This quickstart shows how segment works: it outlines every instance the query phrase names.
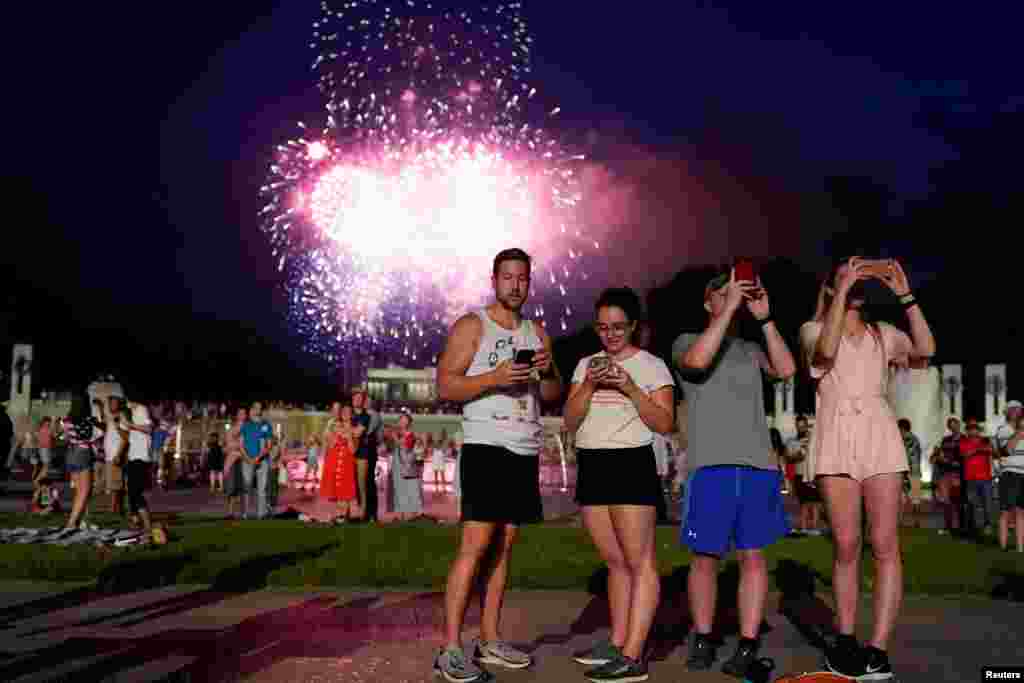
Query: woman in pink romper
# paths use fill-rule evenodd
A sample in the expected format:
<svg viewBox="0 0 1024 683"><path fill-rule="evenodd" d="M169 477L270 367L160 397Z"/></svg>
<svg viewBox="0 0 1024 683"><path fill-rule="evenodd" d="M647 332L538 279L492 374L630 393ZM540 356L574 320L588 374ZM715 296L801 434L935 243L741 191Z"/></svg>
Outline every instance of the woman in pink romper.
<svg viewBox="0 0 1024 683"><path fill-rule="evenodd" d="M801 340L812 378L818 380L815 435L816 473L829 512L835 545L834 568L838 637L827 652L826 663L834 673L869 680L888 680L893 677L885 649L902 599L902 564L898 530L903 474L909 466L901 435L886 396L888 363L905 361L907 357L926 358L935 354L935 340L910 290L907 278L898 261L874 267L856 257L835 267L822 290L815 319L801 327ZM868 647L861 648L854 636L860 574L862 502L868 518L876 572L874 632ZM889 324L865 322L861 309L864 303L864 281L873 277L882 280L900 300L908 317L910 336Z"/></svg>

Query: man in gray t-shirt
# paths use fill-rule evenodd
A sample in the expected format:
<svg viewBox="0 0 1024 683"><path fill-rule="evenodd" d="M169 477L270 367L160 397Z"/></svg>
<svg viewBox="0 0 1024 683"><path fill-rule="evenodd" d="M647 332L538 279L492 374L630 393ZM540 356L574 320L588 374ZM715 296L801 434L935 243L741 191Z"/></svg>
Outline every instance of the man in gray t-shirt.
<svg viewBox="0 0 1024 683"><path fill-rule="evenodd" d="M724 338L711 366L705 370L680 367L678 360L684 357L701 335L685 332L677 338L672 349L687 406L687 434L690 452L688 466L691 472L703 467L721 465L741 465L763 469L777 469L777 458L772 452L763 396L762 371L767 364L765 354L757 344L731 336Z"/></svg>
<svg viewBox="0 0 1024 683"><path fill-rule="evenodd" d="M704 305L710 316L707 328L699 334L682 334L673 345L673 362L680 375L687 404L688 467L691 473L685 491L682 513L682 542L694 552L688 579L688 593L695 634L688 653L689 670L708 670L717 657L710 636L714 619L719 561L733 546L737 551L741 576L738 598L741 638L735 655L723 665L723 672L743 679L758 656L758 638L766 598L768 577L762 549L788 533L776 453L772 453L763 400L762 372L782 380L794 376L796 369L794 358L772 320L767 294L759 282L736 281L734 273L725 272L712 279L705 288ZM761 323L767 354L755 343L742 340L735 336L736 315L742 306Z"/></svg>

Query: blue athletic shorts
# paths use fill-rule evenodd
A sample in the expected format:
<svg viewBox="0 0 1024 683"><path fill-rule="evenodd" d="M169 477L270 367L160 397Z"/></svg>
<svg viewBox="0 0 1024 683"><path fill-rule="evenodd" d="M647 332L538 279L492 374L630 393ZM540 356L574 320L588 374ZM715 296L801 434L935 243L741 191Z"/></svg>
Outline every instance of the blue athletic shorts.
<svg viewBox="0 0 1024 683"><path fill-rule="evenodd" d="M731 549L744 550L761 549L786 536L790 530L781 492L781 475L779 471L740 466L711 466L698 469L689 476L682 504L681 542L695 553L722 556Z"/></svg>

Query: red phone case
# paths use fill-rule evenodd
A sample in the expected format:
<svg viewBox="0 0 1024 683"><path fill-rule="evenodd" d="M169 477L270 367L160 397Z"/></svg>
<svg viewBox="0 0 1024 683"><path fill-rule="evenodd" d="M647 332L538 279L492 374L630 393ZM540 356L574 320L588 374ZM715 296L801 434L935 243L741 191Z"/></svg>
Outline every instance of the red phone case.
<svg viewBox="0 0 1024 683"><path fill-rule="evenodd" d="M748 259L738 259L735 264L735 278L737 281L752 282L756 282L756 275L753 262Z"/></svg>

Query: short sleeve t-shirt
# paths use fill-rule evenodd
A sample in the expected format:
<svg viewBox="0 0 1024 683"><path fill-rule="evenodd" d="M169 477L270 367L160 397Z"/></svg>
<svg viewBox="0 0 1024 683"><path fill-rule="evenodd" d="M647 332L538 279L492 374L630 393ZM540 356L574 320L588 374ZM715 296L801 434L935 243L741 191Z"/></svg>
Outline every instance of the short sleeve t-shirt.
<svg viewBox="0 0 1024 683"><path fill-rule="evenodd" d="M691 471L710 466L727 465L747 466L776 471L778 466L771 444L764 404L762 368L763 351L756 343L726 336L710 368L702 371L680 368L679 372L687 408L688 465ZM676 363L698 338L698 334L684 333L673 343L672 356Z"/></svg>
<svg viewBox="0 0 1024 683"><path fill-rule="evenodd" d="M967 481L986 481L992 478L991 460L992 452L990 442L982 437L965 437L960 440L960 453L963 458L964 476Z"/></svg>
<svg viewBox="0 0 1024 683"><path fill-rule="evenodd" d="M627 396L615 389L598 388L593 395L588 412L576 435L576 447L583 449L614 449L643 447L652 444L655 435L641 418L634 404ZM673 386L672 375L663 360L643 350L639 350L634 355L617 363L648 396L660 388ZM572 380L574 384L582 383L585 379L589 362L593 355L582 359L576 368Z"/></svg>
<svg viewBox="0 0 1024 683"><path fill-rule="evenodd" d="M143 432L133 430L129 432L129 443L128 460L135 461L150 462L151 458L150 454L151 442L150 434ZM131 420L132 424L141 427L152 427L152 421L148 410L143 405L136 405L132 410L132 415Z"/></svg>
<svg viewBox="0 0 1024 683"><path fill-rule="evenodd" d="M364 427L364 432L358 444L356 456L361 459L368 459L376 456L378 445L378 434L380 426L380 421L375 414L367 411L353 415L353 424Z"/></svg>
<svg viewBox="0 0 1024 683"><path fill-rule="evenodd" d="M253 420L249 420L241 427L241 435L246 454L250 457L255 458L261 453L263 442L272 438L272 428L270 423L261 420L257 421Z"/></svg>
<svg viewBox="0 0 1024 683"><path fill-rule="evenodd" d="M1001 472L1012 472L1020 474L1024 474L1024 440L1020 440L1016 445L1001 462Z"/></svg>
<svg viewBox="0 0 1024 683"><path fill-rule="evenodd" d="M934 463L934 471L940 476L948 474L958 474L960 470L960 465L957 457L960 449L959 443L962 437L959 433L955 435L951 434L945 436L942 441L940 447L945 460Z"/></svg>

